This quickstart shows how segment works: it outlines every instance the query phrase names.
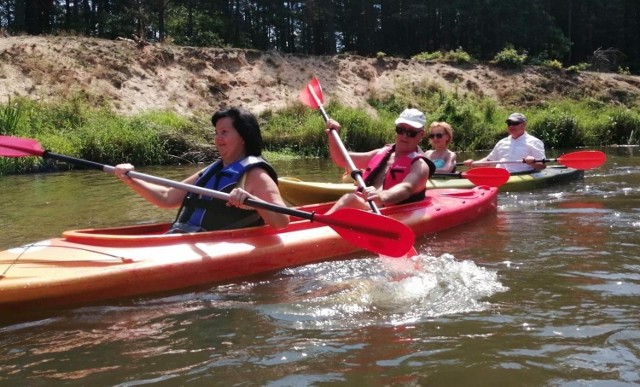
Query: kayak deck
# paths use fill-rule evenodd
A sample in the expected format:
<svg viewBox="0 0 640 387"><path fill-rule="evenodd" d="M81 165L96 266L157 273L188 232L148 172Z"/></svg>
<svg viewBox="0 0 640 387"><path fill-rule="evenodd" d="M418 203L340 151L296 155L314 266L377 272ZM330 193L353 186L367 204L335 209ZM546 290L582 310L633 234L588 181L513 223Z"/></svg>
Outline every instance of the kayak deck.
<svg viewBox="0 0 640 387"><path fill-rule="evenodd" d="M176 290L208 284L227 282L235 279L321 261L332 260L360 250L339 236L331 227L301 219L293 218L288 228L278 231L267 226L235 230L182 234L164 234L168 229L168 223L97 229L67 231L60 237L37 242L0 252L0 310L16 311L46 307L46 308ZM382 213L408 225L419 236L436 232L468 222L496 211L497 205L497 188L477 187L469 190L435 190L423 201L406 205L383 208ZM331 203L298 208L303 211L323 213L330 207Z"/></svg>

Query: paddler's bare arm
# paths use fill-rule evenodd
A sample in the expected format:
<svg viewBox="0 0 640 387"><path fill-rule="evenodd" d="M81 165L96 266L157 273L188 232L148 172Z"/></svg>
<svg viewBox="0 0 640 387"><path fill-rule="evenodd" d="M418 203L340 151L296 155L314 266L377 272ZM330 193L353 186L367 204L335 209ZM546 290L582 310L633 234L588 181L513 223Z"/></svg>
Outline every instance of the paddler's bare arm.
<svg viewBox="0 0 640 387"><path fill-rule="evenodd" d="M135 169L132 164L120 164L115 166L115 175L121 179L126 184L148 201L161 208L176 208L180 206L187 192L180 189L172 187L167 187L149 182L132 178L126 174ZM193 184L197 179L198 173L195 174L184 180L183 183L188 184Z"/></svg>
<svg viewBox="0 0 640 387"><path fill-rule="evenodd" d="M332 119L327 120L327 129L330 157L337 166L343 168L348 168L348 164L342 153L338 144L331 132L331 130L335 130L339 133L341 127L339 123ZM377 150L366 152L348 152L356 168L361 170L367 167L369 160L376 154Z"/></svg>
<svg viewBox="0 0 640 387"><path fill-rule="evenodd" d="M286 206L282 198L276 183L263 168L253 168L247 172L244 189L237 188L231 191L230 196L229 205L234 205L243 208L249 208L240 204L248 197L258 201L263 201L280 206ZM280 229L286 227L289 223L289 216L285 214L275 212L259 208L255 208L266 223L276 229Z"/></svg>

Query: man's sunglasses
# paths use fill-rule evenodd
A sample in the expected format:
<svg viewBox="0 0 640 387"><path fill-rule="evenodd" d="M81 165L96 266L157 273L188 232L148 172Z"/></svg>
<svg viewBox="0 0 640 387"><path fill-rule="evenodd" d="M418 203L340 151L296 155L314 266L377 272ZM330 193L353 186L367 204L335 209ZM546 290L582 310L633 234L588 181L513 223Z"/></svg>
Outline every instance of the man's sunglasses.
<svg viewBox="0 0 640 387"><path fill-rule="evenodd" d="M439 139L443 138L445 134L443 133L431 133L430 135L429 133L429 138L431 139L435 138Z"/></svg>
<svg viewBox="0 0 640 387"><path fill-rule="evenodd" d="M406 134L407 137L411 138L415 138L418 134L421 131L417 131L409 130L403 127L397 126L396 126L395 130L397 134L402 135L402 134Z"/></svg>
<svg viewBox="0 0 640 387"><path fill-rule="evenodd" d="M507 126L511 127L512 126L516 126L520 124L522 122L507 121Z"/></svg>

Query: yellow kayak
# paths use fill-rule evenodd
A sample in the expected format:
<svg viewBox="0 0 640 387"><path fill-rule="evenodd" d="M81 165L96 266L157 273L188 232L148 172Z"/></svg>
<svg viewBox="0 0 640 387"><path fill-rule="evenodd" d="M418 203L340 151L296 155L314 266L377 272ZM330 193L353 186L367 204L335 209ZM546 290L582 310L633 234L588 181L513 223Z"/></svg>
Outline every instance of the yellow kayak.
<svg viewBox="0 0 640 387"><path fill-rule="evenodd" d="M294 177L280 177L279 182L280 193L287 202L295 206L334 201L346 193L354 192L356 188L355 184L349 183L307 182ZM549 166L540 172L521 174L512 174L507 182L499 188L500 192L524 191L562 183L583 178L584 171L557 165ZM475 186L469 179L460 178L434 177L428 181L427 189L440 189L471 188Z"/></svg>

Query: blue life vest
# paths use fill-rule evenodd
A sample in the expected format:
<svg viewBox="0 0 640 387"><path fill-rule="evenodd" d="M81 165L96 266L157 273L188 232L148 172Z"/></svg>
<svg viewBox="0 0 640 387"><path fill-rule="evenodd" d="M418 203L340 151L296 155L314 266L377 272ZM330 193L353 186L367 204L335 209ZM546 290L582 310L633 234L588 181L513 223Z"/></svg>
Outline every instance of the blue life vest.
<svg viewBox="0 0 640 387"><path fill-rule="evenodd" d="M183 201L181 210L173 228L184 232L221 230L250 227L264 225L264 221L255 209L246 210L233 206L227 206L226 201L193 193L188 193ZM262 157L250 156L224 167L219 159L203 171L195 183L197 186L228 193L235 188L244 174L252 168L259 167L265 169L273 180L277 183L277 175L275 171Z"/></svg>

